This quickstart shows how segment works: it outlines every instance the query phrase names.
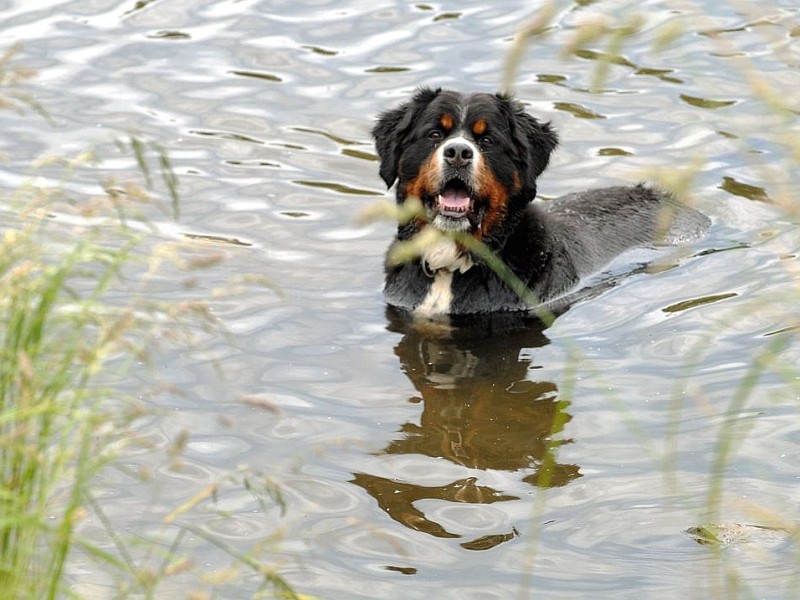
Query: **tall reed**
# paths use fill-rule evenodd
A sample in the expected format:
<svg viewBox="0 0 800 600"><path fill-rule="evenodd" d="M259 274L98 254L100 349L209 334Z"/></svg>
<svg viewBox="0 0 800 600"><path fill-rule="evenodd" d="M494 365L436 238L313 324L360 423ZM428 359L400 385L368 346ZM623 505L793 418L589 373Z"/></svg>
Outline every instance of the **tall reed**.
<svg viewBox="0 0 800 600"><path fill-rule="evenodd" d="M122 265L129 259L136 240L130 239L120 247L106 248L86 237L71 245L47 248L47 218L32 213L17 229L7 229L0 244L0 507L0 588L15 598L55 598L70 549L75 525L82 515L85 491L93 476L108 462L113 441L122 433L129 415L104 409L101 395L92 385L92 376L103 368L108 358L118 352L133 321L131 313L111 314L101 308L102 298ZM79 296L70 283L80 276L84 291Z"/></svg>
<svg viewBox="0 0 800 600"><path fill-rule="evenodd" d="M217 265L220 253L187 236L185 242L164 239L148 215L156 213L178 220L180 210L177 178L164 147L131 134L117 142L118 150L130 160L130 179L143 179L143 185L126 182L99 181L102 193L92 197L67 192L74 171L93 167L97 161L89 151L70 159L59 157L39 160L32 167L34 175L45 170L57 184L40 185L32 180L15 190L0 190L0 222L5 230L0 241L0 598L48 600L69 595L67 570L72 556L80 549L79 565L94 559L99 572L113 577L116 596L158 597L162 580L187 570L192 562L181 547L188 531L229 553L238 567L255 570L262 578L258 594L271 590L280 598L298 598L289 584L269 564L228 545L189 523L176 523L199 503L212 501L225 489L242 486L260 501L282 505L281 493L268 477L238 468L220 475L219 480L163 518L166 538L173 537L166 551L161 540L131 540L119 531L94 495L98 474L124 457L126 447L137 444L136 419L145 413L140 404L126 397L117 387L131 362L143 360L155 337L180 343L193 341L197 324L219 331L219 326L203 301L154 301L146 299L146 283L166 261L188 270ZM20 111L32 108L49 119L44 109L18 87L34 73L12 65L17 48L0 55L0 107ZM82 537L79 524L90 515L105 535L99 544ZM183 261L181 249L189 245L192 258ZM182 434L176 442L176 454L186 443ZM146 551L131 552L131 543Z"/></svg>

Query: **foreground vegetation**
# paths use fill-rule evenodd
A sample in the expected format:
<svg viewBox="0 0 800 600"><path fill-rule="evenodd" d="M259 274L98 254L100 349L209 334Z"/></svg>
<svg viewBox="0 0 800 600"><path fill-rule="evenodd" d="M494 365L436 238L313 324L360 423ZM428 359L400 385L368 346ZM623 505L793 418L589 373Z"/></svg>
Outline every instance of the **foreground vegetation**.
<svg viewBox="0 0 800 600"><path fill-rule="evenodd" d="M119 469L129 449L143 443L137 432L138 421L149 412L139 400L125 396L114 383L123 381L130 365L145 362L155 339L192 344L191 331L219 328L202 301L155 302L146 298L146 283L165 262L181 262L185 242L163 239L147 215L163 213L165 217L178 217L177 179L162 147L132 136L117 145L121 156L127 156L143 183L98 182L102 191L96 198L69 194L65 188L75 170L91 170L96 160L89 152L72 158L44 159L34 166L33 176L46 169L52 183L39 183L32 177L15 191L5 193L0 218L5 223L0 246L0 589L4 598L41 600L70 596L69 559L77 552L97 561L114 582L118 596L157 597L161 583L192 568L193 562L184 542L187 531L228 551L238 569L253 570L262 581L261 590L270 590L279 597L296 598L294 590L266 563L229 546L179 518L233 486L244 486L264 502L280 502L280 495L267 479L251 472L236 472L192 497L164 518L164 535L149 541L127 539L105 514L102 501L95 497L99 477L110 468ZM0 58L0 93L3 108L46 112L16 87L34 73L12 67L13 51ZM187 268L218 263L194 247L194 260L178 265ZM90 519L98 525L91 539L81 534L81 524ZM177 458L186 440L181 434L170 451ZM214 589L218 582L208 581L196 587ZM129 478L145 475L125 472Z"/></svg>

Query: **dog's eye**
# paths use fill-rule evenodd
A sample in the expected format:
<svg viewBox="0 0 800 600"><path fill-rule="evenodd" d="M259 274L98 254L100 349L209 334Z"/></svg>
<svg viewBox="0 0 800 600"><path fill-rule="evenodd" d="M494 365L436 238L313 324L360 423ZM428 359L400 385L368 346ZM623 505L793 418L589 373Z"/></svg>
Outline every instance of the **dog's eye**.
<svg viewBox="0 0 800 600"><path fill-rule="evenodd" d="M479 145L481 149L486 149L492 146L494 142L492 138L491 137L487 135L488 136L484 136L479 140L478 145Z"/></svg>
<svg viewBox="0 0 800 600"><path fill-rule="evenodd" d="M437 130L432 130L428 135L429 140L438 141L442 139L442 135L441 131Z"/></svg>

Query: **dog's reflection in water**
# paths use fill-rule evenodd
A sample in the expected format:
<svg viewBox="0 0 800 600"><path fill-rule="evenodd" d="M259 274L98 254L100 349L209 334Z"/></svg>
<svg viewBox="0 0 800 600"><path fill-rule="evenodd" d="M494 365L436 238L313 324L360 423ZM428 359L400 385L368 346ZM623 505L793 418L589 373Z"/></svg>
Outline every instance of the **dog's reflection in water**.
<svg viewBox="0 0 800 600"><path fill-rule="evenodd" d="M536 349L549 343L538 320L508 314L471 320L469 329L454 329L409 322L402 313L388 308L389 329L404 334L395 349L403 369L419 394L409 400L422 405L419 422L402 423L397 437L382 450L380 454L412 454L445 459L464 467L464 477L432 486L362 473L355 474L353 482L365 489L391 518L410 528L439 537L463 537L457 532L449 531L426 516L416 501L430 499L479 504L518 500L517 496L480 484L482 470L500 470L518 473L521 480L533 486L548 487L563 486L580 476L578 465L558 463L558 447L572 442L561 433L570 418L567 401L559 399L557 385L536 376L538 368L530 362ZM484 550L516 536L516 529L479 537L461 544L467 548Z"/></svg>

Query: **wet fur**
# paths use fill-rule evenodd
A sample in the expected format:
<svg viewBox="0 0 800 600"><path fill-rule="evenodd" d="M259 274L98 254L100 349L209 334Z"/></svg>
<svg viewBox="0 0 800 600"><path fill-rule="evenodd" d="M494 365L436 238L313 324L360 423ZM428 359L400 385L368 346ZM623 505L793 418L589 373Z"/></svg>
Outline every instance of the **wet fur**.
<svg viewBox="0 0 800 600"><path fill-rule="evenodd" d="M662 241L671 243L682 238L699 237L708 225L707 217L676 202L670 195L644 185L602 188L576 193L545 202L535 201L537 177L544 171L559 140L551 126L532 117L513 99L500 95L479 94L465 95L451 91L421 89L409 101L380 115L373 132L380 161L380 174L389 188L397 182L396 199L401 204L412 190L435 213L435 180L439 170L448 167L432 159L439 146L455 135L478 150L484 184L476 187L486 191L486 198L476 197L470 219L475 237L481 240L521 279L542 303L550 302L575 288L584 277L596 273L625 250ZM385 299L390 305L427 316L438 314L462 315L531 309L485 263L452 248L441 248L439 253L453 253L453 265L432 263L430 256L397 265L386 262ZM431 224L417 218L398 227L395 243L407 240ZM488 123L492 144L484 144L480 133ZM443 129L441 139L431 139L431 129ZM449 297L432 302L432 291ZM452 129L441 127L456 121Z"/></svg>

